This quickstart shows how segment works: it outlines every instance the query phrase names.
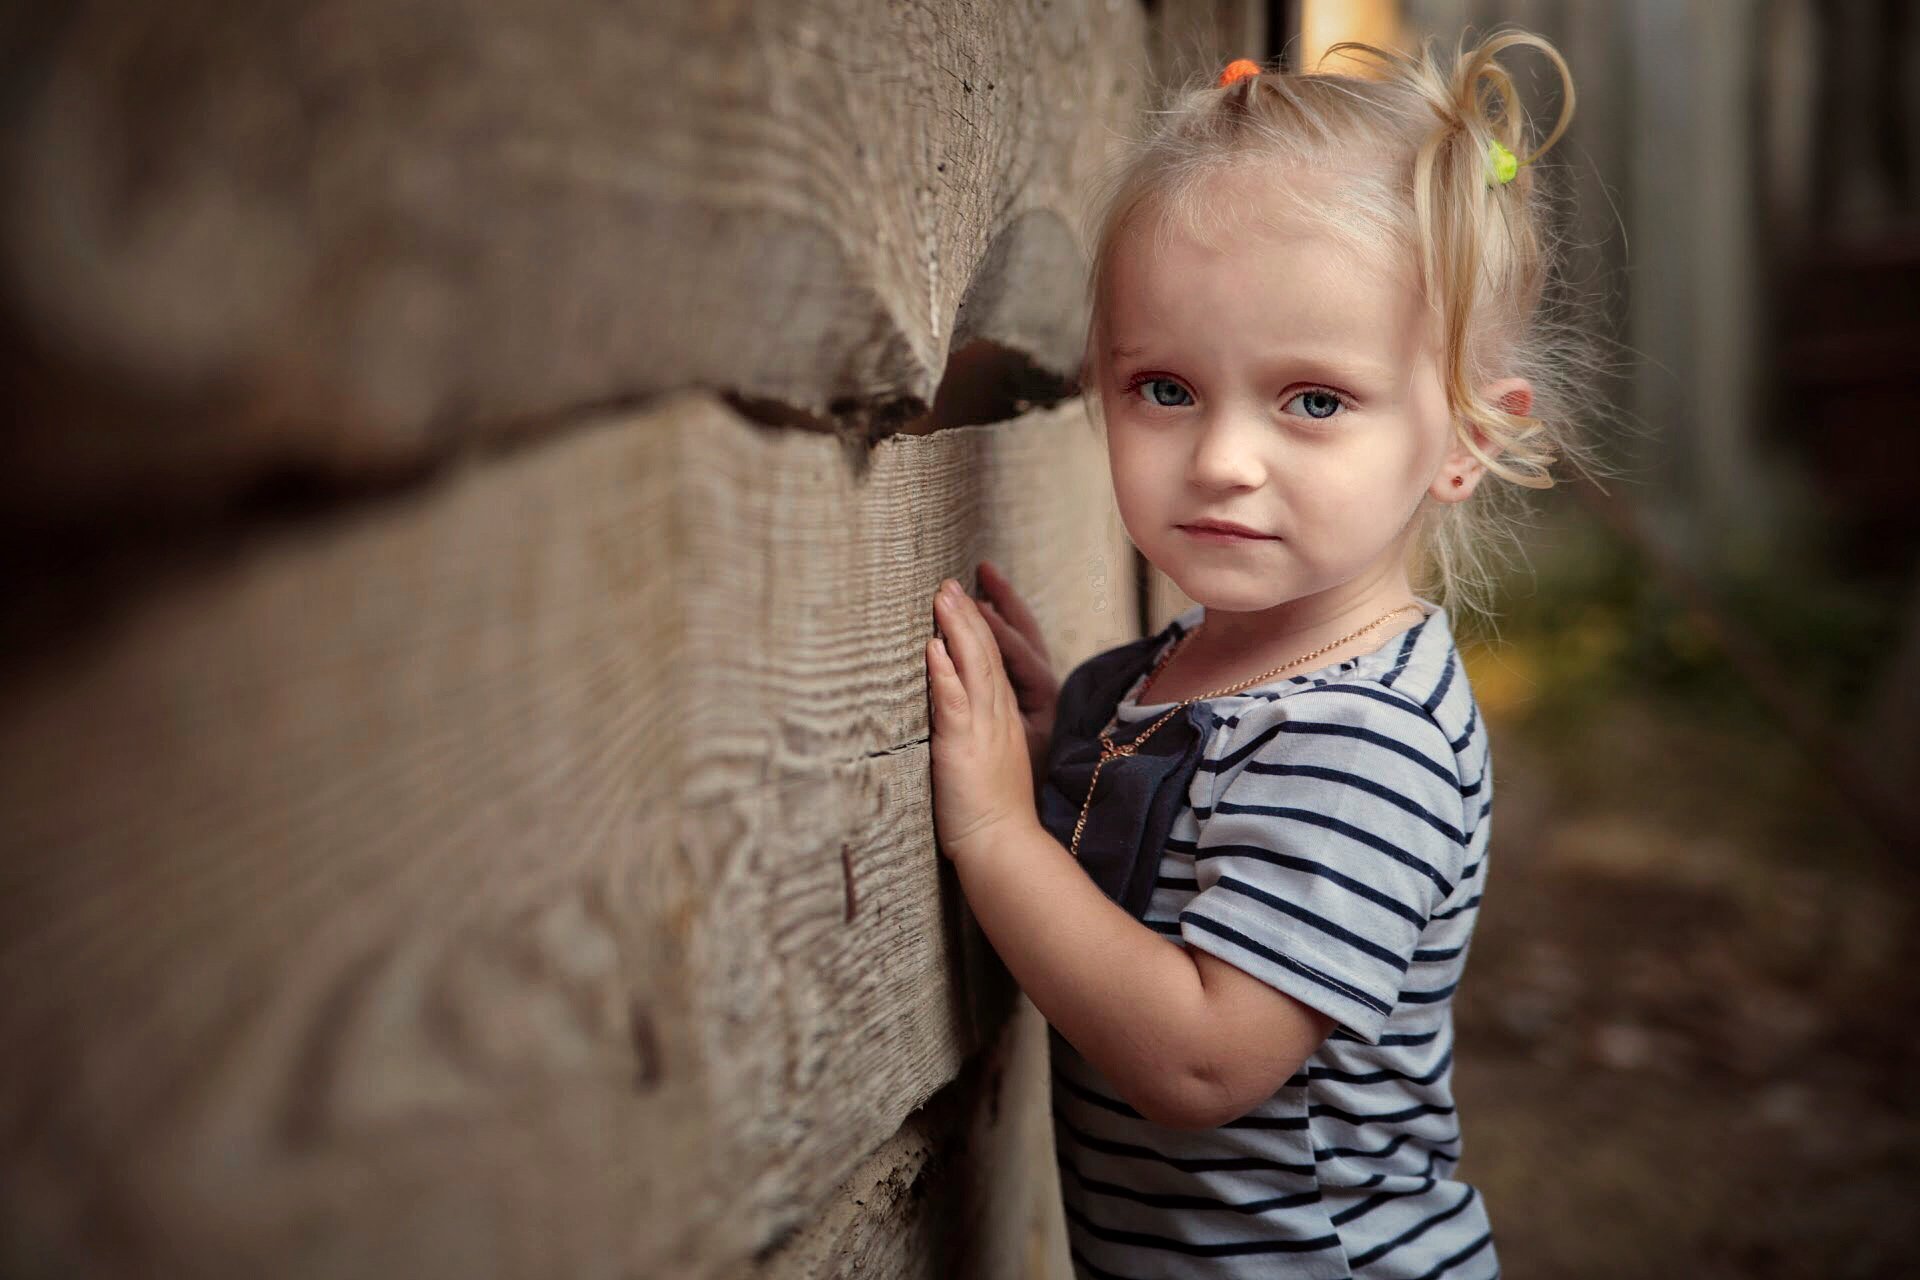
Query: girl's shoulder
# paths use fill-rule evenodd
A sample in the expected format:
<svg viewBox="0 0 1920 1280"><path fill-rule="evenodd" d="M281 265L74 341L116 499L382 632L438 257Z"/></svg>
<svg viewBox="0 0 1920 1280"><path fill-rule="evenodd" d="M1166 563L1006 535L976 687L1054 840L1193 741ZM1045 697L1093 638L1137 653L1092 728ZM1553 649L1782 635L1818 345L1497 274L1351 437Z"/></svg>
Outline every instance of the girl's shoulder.
<svg viewBox="0 0 1920 1280"><path fill-rule="evenodd" d="M1404 758L1428 761L1431 769L1461 779L1479 775L1487 752L1484 727L1444 609L1422 599L1423 619L1371 651L1321 668L1279 677L1271 682L1193 704L1213 725L1208 756L1223 764L1256 753L1279 755L1298 752L1310 734L1325 746L1333 738L1385 746ZM1142 680L1135 679L1117 708L1117 719L1127 724L1162 714L1172 703L1144 704L1131 701ZM1174 619L1183 629L1199 623L1204 612L1196 605Z"/></svg>

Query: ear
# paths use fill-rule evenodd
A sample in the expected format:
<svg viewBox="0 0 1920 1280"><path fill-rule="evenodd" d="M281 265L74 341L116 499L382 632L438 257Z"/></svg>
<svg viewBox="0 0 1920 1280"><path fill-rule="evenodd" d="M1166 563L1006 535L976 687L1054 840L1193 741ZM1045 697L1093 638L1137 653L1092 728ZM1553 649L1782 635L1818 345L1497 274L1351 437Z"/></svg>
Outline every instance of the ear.
<svg viewBox="0 0 1920 1280"><path fill-rule="evenodd" d="M1485 471L1485 467L1456 435L1429 489L1429 494L1434 500L1445 503L1458 502L1472 495ZM1482 396L1508 414L1525 415L1531 411L1533 396L1531 384L1525 378L1509 377L1486 385L1482 390ZM1494 448L1479 427L1471 427L1474 441L1483 453L1493 454Z"/></svg>

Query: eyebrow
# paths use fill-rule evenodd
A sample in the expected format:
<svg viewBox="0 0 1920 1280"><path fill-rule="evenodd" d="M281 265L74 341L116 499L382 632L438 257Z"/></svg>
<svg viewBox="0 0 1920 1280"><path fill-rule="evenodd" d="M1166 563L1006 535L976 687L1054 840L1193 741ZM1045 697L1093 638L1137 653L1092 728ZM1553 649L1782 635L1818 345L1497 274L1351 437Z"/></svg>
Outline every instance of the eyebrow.
<svg viewBox="0 0 1920 1280"><path fill-rule="evenodd" d="M1304 352L1296 354L1273 356L1274 361L1308 365L1332 376L1335 381L1353 377L1391 382L1393 374L1389 368L1367 360L1351 360L1326 353ZM1121 359L1139 356L1146 353L1149 348L1146 344L1134 346L1117 343L1110 346L1110 359Z"/></svg>

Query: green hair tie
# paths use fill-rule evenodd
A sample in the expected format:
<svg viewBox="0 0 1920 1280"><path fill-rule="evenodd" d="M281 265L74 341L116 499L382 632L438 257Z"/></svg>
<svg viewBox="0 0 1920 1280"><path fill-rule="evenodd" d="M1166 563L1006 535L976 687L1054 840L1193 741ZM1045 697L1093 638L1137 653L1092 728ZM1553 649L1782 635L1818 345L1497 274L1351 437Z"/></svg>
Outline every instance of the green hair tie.
<svg viewBox="0 0 1920 1280"><path fill-rule="evenodd" d="M1489 146L1488 158L1489 164L1488 185L1504 185L1512 181L1518 172L1519 163L1515 155L1498 140L1491 140Z"/></svg>

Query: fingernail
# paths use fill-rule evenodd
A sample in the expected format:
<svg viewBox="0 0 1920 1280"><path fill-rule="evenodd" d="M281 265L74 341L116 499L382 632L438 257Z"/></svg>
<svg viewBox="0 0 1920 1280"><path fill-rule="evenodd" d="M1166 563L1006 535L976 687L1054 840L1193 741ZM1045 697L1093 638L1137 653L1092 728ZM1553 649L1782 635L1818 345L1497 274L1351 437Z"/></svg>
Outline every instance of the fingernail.
<svg viewBox="0 0 1920 1280"><path fill-rule="evenodd" d="M951 579L947 579L943 584L942 589L952 596L957 598L961 593L961 589L957 580Z"/></svg>

